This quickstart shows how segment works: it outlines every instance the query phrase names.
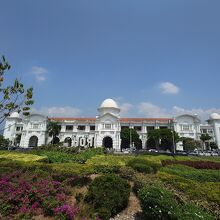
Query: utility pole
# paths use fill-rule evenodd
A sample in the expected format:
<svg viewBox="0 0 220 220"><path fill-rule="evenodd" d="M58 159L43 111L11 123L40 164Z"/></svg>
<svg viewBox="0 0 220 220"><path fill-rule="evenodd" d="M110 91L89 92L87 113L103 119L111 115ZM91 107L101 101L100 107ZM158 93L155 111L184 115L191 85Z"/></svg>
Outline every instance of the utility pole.
<svg viewBox="0 0 220 220"><path fill-rule="evenodd" d="M131 128L130 129L130 151L132 146L132 141Z"/></svg>

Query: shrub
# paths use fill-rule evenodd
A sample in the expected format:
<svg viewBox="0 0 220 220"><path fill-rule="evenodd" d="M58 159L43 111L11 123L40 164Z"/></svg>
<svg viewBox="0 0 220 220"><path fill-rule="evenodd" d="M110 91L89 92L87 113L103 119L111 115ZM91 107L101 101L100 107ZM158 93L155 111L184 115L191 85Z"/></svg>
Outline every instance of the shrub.
<svg viewBox="0 0 220 220"><path fill-rule="evenodd" d="M139 193L138 195L140 199L142 209L146 219L153 220L155 219L162 220L197 220L203 219L208 220L214 220L214 217L209 214L203 210L199 207L192 203L178 204L174 197L174 195L170 192L158 186L145 186Z"/></svg>
<svg viewBox="0 0 220 220"><path fill-rule="evenodd" d="M126 164L131 167L135 170L139 172L146 173L156 173L160 166L158 163L156 163L140 158L136 158L132 160L131 160Z"/></svg>
<svg viewBox="0 0 220 220"><path fill-rule="evenodd" d="M163 160L162 163L163 166L166 166L176 164L180 164L192 167L198 169L207 169L220 170L220 163L211 161L184 161L178 160L180 161L168 160Z"/></svg>
<svg viewBox="0 0 220 220"><path fill-rule="evenodd" d="M157 219L160 220L171 220L178 219L178 211L177 204L173 197L171 193L159 187L152 186L150 187L145 187L140 190L138 194L138 196L140 200L143 213L146 218L146 219L153 220Z"/></svg>
<svg viewBox="0 0 220 220"><path fill-rule="evenodd" d="M127 205L130 192L130 187L126 180L123 179L115 175L111 174L107 174L102 176L98 177L93 181L89 187L88 192L85 198L85 202L86 201L90 204L94 205L95 210L101 218L101 219L106 220L113 216L125 208Z"/></svg>
<svg viewBox="0 0 220 220"><path fill-rule="evenodd" d="M214 220L215 218L209 214L207 213L203 210L195 205L191 203L186 203L180 207L181 211L179 213L178 220L202 220L200 219L209 220Z"/></svg>
<svg viewBox="0 0 220 220"><path fill-rule="evenodd" d="M100 165L96 165L95 164L94 169L96 173L104 173L108 174L109 172L109 174L112 173L117 173L119 171L119 167L117 166Z"/></svg>
<svg viewBox="0 0 220 220"><path fill-rule="evenodd" d="M64 219L69 220L75 219L74 218L78 212L78 207L69 205L67 204L63 204L63 205L54 209L54 212L56 216L60 219Z"/></svg>
<svg viewBox="0 0 220 220"><path fill-rule="evenodd" d="M134 177L135 173L134 169L130 168L132 167L127 167L128 166L124 167L120 167L118 171L120 176L123 178L128 179L126 180L132 181Z"/></svg>

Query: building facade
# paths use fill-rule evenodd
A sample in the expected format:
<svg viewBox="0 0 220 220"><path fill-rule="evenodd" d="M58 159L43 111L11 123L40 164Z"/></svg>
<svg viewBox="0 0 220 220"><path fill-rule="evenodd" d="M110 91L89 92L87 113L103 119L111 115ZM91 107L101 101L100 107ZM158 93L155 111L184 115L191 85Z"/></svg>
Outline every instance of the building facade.
<svg viewBox="0 0 220 220"><path fill-rule="evenodd" d="M167 128L174 129L180 136L192 138L199 141L201 133L209 133L220 149L220 116L216 113L211 115L208 121L209 124L202 124L197 115L182 115L175 118L120 118L120 109L115 101L111 99L105 99L98 109L98 116L91 118L49 118L39 114L32 114L28 117L22 119L17 112L12 113L10 117L7 118L4 131L4 137L9 139L12 143L24 148L39 146L47 144L51 142L52 138L47 135L47 125L49 121L57 121L61 127L60 135L57 138L57 142L63 142L64 146L98 147L103 146L108 148L112 148L116 151L121 151L121 140L120 133L123 128L132 128L136 130L140 137L142 148L144 149L148 147L148 132L153 129L160 129ZM182 146L180 144L176 146L181 150Z"/></svg>

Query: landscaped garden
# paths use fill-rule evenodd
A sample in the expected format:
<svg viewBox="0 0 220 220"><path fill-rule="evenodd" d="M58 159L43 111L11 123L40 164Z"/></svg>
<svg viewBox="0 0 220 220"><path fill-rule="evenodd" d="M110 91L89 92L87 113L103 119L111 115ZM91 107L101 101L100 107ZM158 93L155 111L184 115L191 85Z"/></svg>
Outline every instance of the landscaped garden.
<svg viewBox="0 0 220 220"><path fill-rule="evenodd" d="M169 220L178 219L182 220L213 219L220 219L220 161L218 157L200 157L156 155L121 155L105 154L102 148L90 149L82 151L72 148L47 146L25 152L13 151L0 151L0 219L57 219L96 220L101 219L106 220L112 218L123 219L123 216L133 215L133 219L154 219Z"/></svg>

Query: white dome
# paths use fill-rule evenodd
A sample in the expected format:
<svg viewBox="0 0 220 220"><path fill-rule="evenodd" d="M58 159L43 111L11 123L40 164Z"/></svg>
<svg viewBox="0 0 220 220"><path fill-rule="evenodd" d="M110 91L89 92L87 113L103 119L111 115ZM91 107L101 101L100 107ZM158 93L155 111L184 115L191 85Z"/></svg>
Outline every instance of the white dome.
<svg viewBox="0 0 220 220"><path fill-rule="evenodd" d="M210 116L210 120L220 119L220 115L217 113L212 113Z"/></svg>
<svg viewBox="0 0 220 220"><path fill-rule="evenodd" d="M20 118L20 116L18 112L13 112L10 116L10 118Z"/></svg>
<svg viewBox="0 0 220 220"><path fill-rule="evenodd" d="M119 108L117 104L114 100L109 98L110 99L105 99L102 103L100 107L101 108Z"/></svg>

